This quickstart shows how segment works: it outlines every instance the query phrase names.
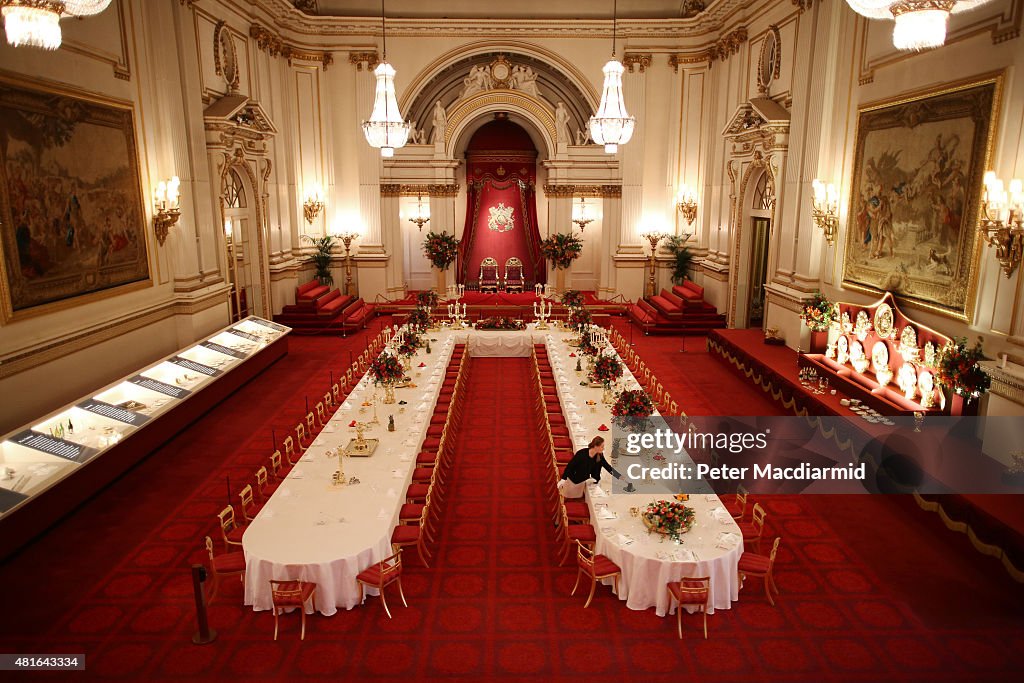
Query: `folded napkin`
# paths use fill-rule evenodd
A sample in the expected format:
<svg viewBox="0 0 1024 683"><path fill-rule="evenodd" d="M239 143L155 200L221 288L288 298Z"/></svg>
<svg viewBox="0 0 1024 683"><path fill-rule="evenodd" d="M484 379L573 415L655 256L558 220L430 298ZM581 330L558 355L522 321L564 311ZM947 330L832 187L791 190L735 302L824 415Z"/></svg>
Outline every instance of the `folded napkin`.
<svg viewBox="0 0 1024 683"><path fill-rule="evenodd" d="M300 479L304 477L304 473L302 470L294 469L290 474L290 478Z"/></svg>
<svg viewBox="0 0 1024 683"><path fill-rule="evenodd" d="M605 491L598 486L594 485L590 490L592 496L600 498L606 497L609 495Z"/></svg>
<svg viewBox="0 0 1024 683"><path fill-rule="evenodd" d="M705 495L705 501L708 502L716 502L719 500L717 495L711 494L707 494L709 495Z"/></svg>
<svg viewBox="0 0 1024 683"><path fill-rule="evenodd" d="M739 543L741 539L739 535L731 532L722 532L719 536L717 547L725 549L732 549Z"/></svg>
<svg viewBox="0 0 1024 683"><path fill-rule="evenodd" d="M417 444L416 444L415 440L411 439L407 439L407 440L403 442L403 445L411 447L416 447Z"/></svg>
<svg viewBox="0 0 1024 683"><path fill-rule="evenodd" d="M605 424L601 424L597 429L599 430L597 431L609 431L609 427Z"/></svg>
<svg viewBox="0 0 1024 683"><path fill-rule="evenodd" d="M711 515L720 522L725 521L731 521L732 517L724 507L719 506L711 509Z"/></svg>
<svg viewBox="0 0 1024 683"><path fill-rule="evenodd" d="M385 508L381 508L378 513L377 519L382 520L386 520L390 518L390 516Z"/></svg>
<svg viewBox="0 0 1024 683"><path fill-rule="evenodd" d="M275 511L265 507L260 513L259 516L264 519L272 519L275 515Z"/></svg>
<svg viewBox="0 0 1024 683"><path fill-rule="evenodd" d="M394 488L389 488L386 493L386 497L391 498L397 498L397 493Z"/></svg>
<svg viewBox="0 0 1024 683"><path fill-rule="evenodd" d="M429 406L426 402L422 402L417 406L416 410L420 412L426 411L427 410Z"/></svg>
<svg viewBox="0 0 1024 683"><path fill-rule="evenodd" d="M674 561L694 562L698 561L697 556L691 550L685 549L673 551Z"/></svg>
<svg viewBox="0 0 1024 683"><path fill-rule="evenodd" d="M601 519L611 520L612 519L617 519L617 514L605 507L600 509L597 516Z"/></svg>
<svg viewBox="0 0 1024 683"><path fill-rule="evenodd" d="M619 545L628 545L634 542L634 539L624 534L620 533L617 538Z"/></svg>
<svg viewBox="0 0 1024 683"><path fill-rule="evenodd" d="M398 458L402 462L408 462L412 461L413 457L413 456L406 454L408 455L403 455Z"/></svg>

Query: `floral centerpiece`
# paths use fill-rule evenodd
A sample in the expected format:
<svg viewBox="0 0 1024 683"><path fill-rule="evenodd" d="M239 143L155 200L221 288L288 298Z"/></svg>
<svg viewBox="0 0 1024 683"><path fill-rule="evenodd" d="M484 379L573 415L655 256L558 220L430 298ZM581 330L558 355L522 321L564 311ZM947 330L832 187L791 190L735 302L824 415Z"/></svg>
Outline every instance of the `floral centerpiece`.
<svg viewBox="0 0 1024 683"><path fill-rule="evenodd" d="M526 326L524 321L507 317L494 316L488 318L482 319L475 323L474 328L480 330L523 330Z"/></svg>
<svg viewBox="0 0 1024 683"><path fill-rule="evenodd" d="M580 256L583 248L583 241L578 237L569 233L556 233L541 242L541 252L545 259L549 260L556 269L569 269L573 261Z"/></svg>
<svg viewBox="0 0 1024 683"><path fill-rule="evenodd" d="M417 307L429 311L436 307L440 301L440 296L432 290L425 290L417 293L416 298L416 303Z"/></svg>
<svg viewBox="0 0 1024 683"><path fill-rule="evenodd" d="M375 358L368 368L368 373L375 385L383 385L385 389L384 403L395 403L394 388L395 384L401 381L405 376L404 370L398 358L390 353L385 352Z"/></svg>
<svg viewBox="0 0 1024 683"><path fill-rule="evenodd" d="M624 422L630 426L638 427L643 425L648 417L654 412L654 406L651 400L643 390L626 390L619 393L612 407L611 411L613 416L625 418Z"/></svg>
<svg viewBox="0 0 1024 683"><path fill-rule="evenodd" d="M445 270L456 260L458 253L459 240L445 232L439 233L431 232L426 235L423 245L424 253L433 266L441 270Z"/></svg>
<svg viewBox="0 0 1024 683"><path fill-rule="evenodd" d="M576 309L573 309L568 318L568 323L571 328L582 331L582 329L592 324L592 315L584 308L580 308Z"/></svg>
<svg viewBox="0 0 1024 683"><path fill-rule="evenodd" d="M431 317L427 309L417 307L411 312L406 322L412 327L420 327L422 328L429 327L431 323Z"/></svg>
<svg viewBox="0 0 1024 683"><path fill-rule="evenodd" d="M572 289L564 292L560 299L561 303L568 308L581 308L584 303L584 297L581 291Z"/></svg>
<svg viewBox="0 0 1024 683"><path fill-rule="evenodd" d="M590 373L589 377L592 381L600 383L607 387L622 377L624 372L621 362L614 355L601 355L597 359Z"/></svg>
<svg viewBox="0 0 1024 683"><path fill-rule="evenodd" d="M410 331L405 333L404 337L396 350L399 355L409 359L415 354L416 350L423 345L422 341L416 333Z"/></svg>
<svg viewBox="0 0 1024 683"><path fill-rule="evenodd" d="M983 371L978 362L984 359L980 342L968 348L966 338L961 337L946 343L939 352L936 369L938 382L964 398L977 398L988 391L992 379Z"/></svg>
<svg viewBox="0 0 1024 683"><path fill-rule="evenodd" d="M598 355L600 351L593 342L590 334L583 334L578 349L582 355L593 357Z"/></svg>
<svg viewBox="0 0 1024 683"><path fill-rule="evenodd" d="M689 531L695 522L695 510L679 502L662 500L649 503L641 515L643 522L651 532L667 535L678 541L680 535Z"/></svg>
<svg viewBox="0 0 1024 683"><path fill-rule="evenodd" d="M835 305L831 302L820 292L816 292L813 298L804 304L800 317L803 320L807 327L816 332L823 332L828 331L833 319L835 310Z"/></svg>

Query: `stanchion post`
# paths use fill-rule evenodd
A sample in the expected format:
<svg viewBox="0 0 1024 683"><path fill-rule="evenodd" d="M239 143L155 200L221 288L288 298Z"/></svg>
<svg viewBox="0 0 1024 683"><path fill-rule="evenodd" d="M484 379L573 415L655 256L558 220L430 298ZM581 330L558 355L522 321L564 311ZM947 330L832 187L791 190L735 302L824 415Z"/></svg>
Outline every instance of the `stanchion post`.
<svg viewBox="0 0 1024 683"><path fill-rule="evenodd" d="M204 583L207 577L206 570L202 565L194 564L191 569L193 584L198 626L198 630L191 639L194 644L201 645L212 643L217 638L217 633L209 627L206 599L204 589Z"/></svg>

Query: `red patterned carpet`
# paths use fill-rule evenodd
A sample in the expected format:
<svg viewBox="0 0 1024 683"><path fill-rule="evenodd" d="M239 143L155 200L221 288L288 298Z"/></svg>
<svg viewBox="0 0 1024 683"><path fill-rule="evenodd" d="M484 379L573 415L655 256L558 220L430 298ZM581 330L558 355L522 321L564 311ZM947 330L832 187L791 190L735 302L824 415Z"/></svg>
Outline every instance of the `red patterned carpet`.
<svg viewBox="0 0 1024 683"><path fill-rule="evenodd" d="M1021 670L1019 654L1024 648L1021 588L960 545L960 536L937 531L894 501L856 497L776 497L764 499L772 533L784 536L777 574L781 595L777 608L768 607L755 581L731 609L711 616L707 642L698 636L699 617L684 618L685 641L675 638L674 621L627 609L604 587L586 611L581 596L569 597L575 570L555 567L554 531L542 508L536 438L529 427L526 359L473 359L467 422L461 434L435 561L429 571L410 560L404 580L409 609L392 600L394 619L387 619L378 600L330 618L311 617L305 643L298 640L298 617L283 619L281 640L272 641L272 616L241 607L241 585L226 580L210 613L220 637L214 644L197 648L189 640L195 628L188 565L202 560L201 536L214 531L214 515L226 502L226 475L238 483L270 454L269 428L286 429L303 413L303 394L322 393L329 372L350 347L362 348L365 333L352 339L295 338L289 355L0 569L5 609L0 631L6 652L87 652L88 672L54 675L53 680L429 680L516 680L917 681L1008 680ZM749 390L745 399L723 366L698 358L670 378L676 359L667 355L651 363L676 396L701 390L684 405L724 414L764 400ZM640 352L657 350L641 338Z"/></svg>

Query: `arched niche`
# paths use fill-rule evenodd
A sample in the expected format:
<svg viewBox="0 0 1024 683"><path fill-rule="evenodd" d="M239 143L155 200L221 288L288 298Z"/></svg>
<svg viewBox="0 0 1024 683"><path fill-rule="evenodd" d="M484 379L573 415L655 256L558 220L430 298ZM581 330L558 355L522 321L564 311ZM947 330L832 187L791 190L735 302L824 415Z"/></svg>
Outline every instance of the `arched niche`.
<svg viewBox="0 0 1024 683"><path fill-rule="evenodd" d="M470 138L479 128L493 119L495 113L507 113L510 121L519 125L529 134L542 158L553 158L556 150L554 113L545 102L525 94L506 90L492 90L478 93L456 103L448 113L444 144L446 157L454 159L461 158Z"/></svg>

